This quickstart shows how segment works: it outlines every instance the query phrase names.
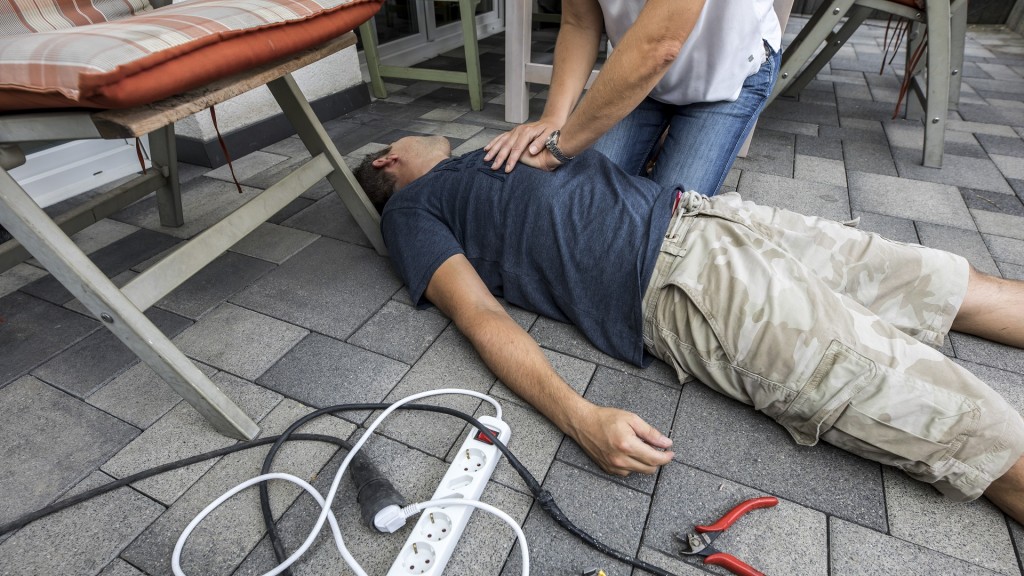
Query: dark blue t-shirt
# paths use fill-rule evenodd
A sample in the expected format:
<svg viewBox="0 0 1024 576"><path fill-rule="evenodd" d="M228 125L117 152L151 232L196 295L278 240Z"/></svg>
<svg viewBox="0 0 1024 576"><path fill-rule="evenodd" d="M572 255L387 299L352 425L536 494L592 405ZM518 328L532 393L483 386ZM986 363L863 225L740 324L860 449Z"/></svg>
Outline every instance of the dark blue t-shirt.
<svg viewBox="0 0 1024 576"><path fill-rule="evenodd" d="M642 339L642 301L670 216L675 189L663 189L650 180L628 176L602 154L589 150L552 173L519 164L510 174L489 169L480 150L441 162L430 172L398 191L388 202L382 216L382 232L396 270L407 285L413 302L420 308L428 306L423 293L437 268L454 254L464 254L492 293L515 305L556 320L575 324L602 352L640 366L647 364Z"/></svg>

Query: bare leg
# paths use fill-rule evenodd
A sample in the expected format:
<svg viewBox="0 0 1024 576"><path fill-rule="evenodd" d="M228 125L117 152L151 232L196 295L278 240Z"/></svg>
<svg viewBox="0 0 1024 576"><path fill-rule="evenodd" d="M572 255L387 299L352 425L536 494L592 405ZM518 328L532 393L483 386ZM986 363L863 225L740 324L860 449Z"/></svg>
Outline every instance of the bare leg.
<svg viewBox="0 0 1024 576"><path fill-rule="evenodd" d="M997 342L1024 349L1024 282L1003 279L982 273L971 267L967 293L963 303L952 325L953 330L976 335Z"/></svg>
<svg viewBox="0 0 1024 576"><path fill-rule="evenodd" d="M1022 457L1004 475L993 482L985 492L986 497L1007 514L1019 523L1024 524L1024 457Z"/></svg>

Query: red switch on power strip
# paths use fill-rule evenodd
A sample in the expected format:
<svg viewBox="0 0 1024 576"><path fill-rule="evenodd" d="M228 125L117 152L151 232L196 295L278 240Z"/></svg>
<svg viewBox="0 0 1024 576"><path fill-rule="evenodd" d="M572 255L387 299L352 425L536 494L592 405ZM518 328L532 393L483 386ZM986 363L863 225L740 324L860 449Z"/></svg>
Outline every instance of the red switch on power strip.
<svg viewBox="0 0 1024 576"><path fill-rule="evenodd" d="M481 442L491 445L494 445L491 441L482 431L478 431L474 439ZM496 430L488 428L488 430L496 439L500 433Z"/></svg>

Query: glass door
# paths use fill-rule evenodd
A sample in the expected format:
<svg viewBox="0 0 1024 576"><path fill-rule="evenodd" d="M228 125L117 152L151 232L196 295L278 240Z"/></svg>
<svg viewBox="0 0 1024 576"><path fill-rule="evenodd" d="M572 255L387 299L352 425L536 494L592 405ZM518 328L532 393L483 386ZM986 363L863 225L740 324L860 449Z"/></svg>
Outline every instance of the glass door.
<svg viewBox="0 0 1024 576"><path fill-rule="evenodd" d="M382 59L385 63L401 66L413 65L462 45L461 21L458 0L387 0L374 19ZM497 0L478 0L475 11L478 37L485 37L503 30L503 5Z"/></svg>

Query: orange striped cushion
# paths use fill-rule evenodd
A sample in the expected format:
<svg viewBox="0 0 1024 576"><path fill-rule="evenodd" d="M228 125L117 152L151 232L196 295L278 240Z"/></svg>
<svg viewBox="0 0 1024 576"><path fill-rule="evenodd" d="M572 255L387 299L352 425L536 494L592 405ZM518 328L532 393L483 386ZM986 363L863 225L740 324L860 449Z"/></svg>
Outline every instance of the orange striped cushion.
<svg viewBox="0 0 1024 576"><path fill-rule="evenodd" d="M0 111L60 107L123 108L144 104L201 86L215 79L302 51L355 28L378 11L383 0L191 0L110 22L84 25L66 29L0 37Z"/></svg>
<svg viewBox="0 0 1024 576"><path fill-rule="evenodd" d="M150 3L145 0L0 0L0 37L18 34L66 29L84 25L117 20L152 9Z"/></svg>

